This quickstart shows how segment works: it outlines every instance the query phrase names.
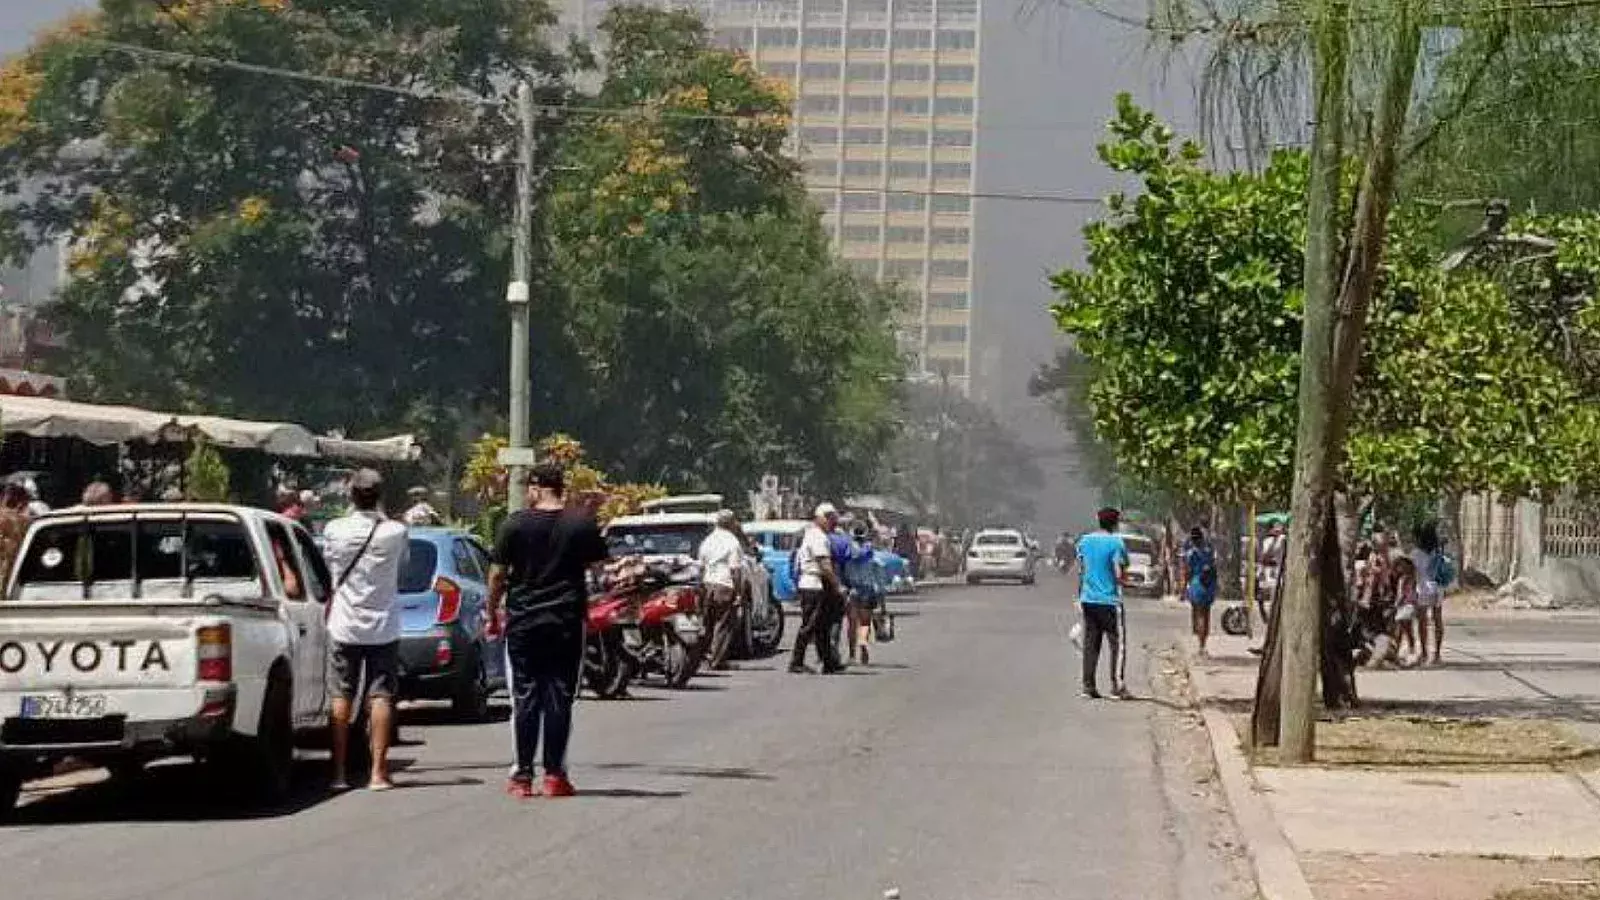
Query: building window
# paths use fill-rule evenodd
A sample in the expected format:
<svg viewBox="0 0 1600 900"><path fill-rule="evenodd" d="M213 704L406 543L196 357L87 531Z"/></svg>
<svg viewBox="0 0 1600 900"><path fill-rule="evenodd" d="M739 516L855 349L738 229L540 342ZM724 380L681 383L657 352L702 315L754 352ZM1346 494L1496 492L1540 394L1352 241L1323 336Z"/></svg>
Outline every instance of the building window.
<svg viewBox="0 0 1600 900"><path fill-rule="evenodd" d="M721 28L716 30L714 39L717 44L728 49L744 51L751 49L754 43L753 28Z"/></svg>
<svg viewBox="0 0 1600 900"><path fill-rule="evenodd" d="M885 67L883 63L851 63L846 66L845 73L846 80L853 83L863 82L884 81Z"/></svg>
<svg viewBox="0 0 1600 900"><path fill-rule="evenodd" d="M967 338L967 326L953 325L940 325L927 328L928 340L932 343L964 343Z"/></svg>
<svg viewBox="0 0 1600 900"><path fill-rule="evenodd" d="M825 210L830 210L834 207L836 198L836 192L831 190L813 190L808 193L814 203Z"/></svg>
<svg viewBox="0 0 1600 900"><path fill-rule="evenodd" d="M925 97L894 97L892 107L893 111L898 114L917 115L927 115L929 108L929 100Z"/></svg>
<svg viewBox="0 0 1600 900"><path fill-rule="evenodd" d="M762 71L770 77L788 82L793 80L797 71L795 62L762 62Z"/></svg>
<svg viewBox="0 0 1600 900"><path fill-rule="evenodd" d="M966 195L938 194L933 197L933 210L938 213L960 213L969 212L971 208L971 197Z"/></svg>
<svg viewBox="0 0 1600 900"><path fill-rule="evenodd" d="M938 34L937 43L939 50L970 50L976 48L976 31L963 29L961 30L940 30Z"/></svg>
<svg viewBox="0 0 1600 900"><path fill-rule="evenodd" d="M842 31L837 28L807 28L804 33L806 47L821 48L837 48L842 46Z"/></svg>
<svg viewBox="0 0 1600 900"><path fill-rule="evenodd" d="M838 171L838 161L829 159L809 159L804 164L804 169L807 174L824 177L834 177Z"/></svg>
<svg viewBox="0 0 1600 900"><path fill-rule="evenodd" d="M879 178L882 173L882 164L876 160L846 160L843 164L842 168L844 176L848 178Z"/></svg>
<svg viewBox="0 0 1600 900"><path fill-rule="evenodd" d="M970 65L938 65L936 71L936 80L941 83L972 83L975 79L975 68Z"/></svg>
<svg viewBox="0 0 1600 900"><path fill-rule="evenodd" d="M964 278L968 276L969 266L967 260L934 260L931 269L933 277L940 278Z"/></svg>
<svg viewBox="0 0 1600 900"><path fill-rule="evenodd" d="M875 225L845 225L841 230L842 239L846 242L867 242L876 243L880 240L881 234L880 228Z"/></svg>
<svg viewBox="0 0 1600 900"><path fill-rule="evenodd" d="M898 147L926 147L928 140L928 131L924 129L918 129L896 128L891 131L890 145Z"/></svg>
<svg viewBox="0 0 1600 900"><path fill-rule="evenodd" d="M899 82L927 82L930 77L931 68L928 64L914 63L900 63L893 66L892 75L893 80Z"/></svg>
<svg viewBox="0 0 1600 900"><path fill-rule="evenodd" d="M962 97L938 97L933 103L935 114L946 115L971 115L974 111L974 103L972 98Z"/></svg>
<svg viewBox="0 0 1600 900"><path fill-rule="evenodd" d="M794 28L762 28L758 33L759 47L795 47L798 43L798 30Z"/></svg>
<svg viewBox="0 0 1600 900"><path fill-rule="evenodd" d="M852 0L850 7L851 17L869 20L887 16L888 10L887 0Z"/></svg>
<svg viewBox="0 0 1600 900"><path fill-rule="evenodd" d="M951 130L942 129L933 131L933 145L940 147L972 147L973 135L972 130Z"/></svg>
<svg viewBox="0 0 1600 900"><path fill-rule="evenodd" d="M872 95L870 96L849 96L847 103L847 111L852 114L881 114L884 109L884 101L882 96Z"/></svg>
<svg viewBox="0 0 1600 900"><path fill-rule="evenodd" d="M807 9L808 13L817 14L841 14L843 11L843 0L810 0L807 4Z"/></svg>
<svg viewBox="0 0 1600 900"><path fill-rule="evenodd" d="M848 46L852 49L884 49L887 44L887 32L882 29L853 29L848 32Z"/></svg>
<svg viewBox="0 0 1600 900"><path fill-rule="evenodd" d="M933 42L932 33L925 29L896 29L894 33L894 41L897 49L923 50L932 48Z"/></svg>
<svg viewBox="0 0 1600 900"><path fill-rule="evenodd" d="M935 162L933 165L932 174L935 179L971 179L971 164L966 162Z"/></svg>
<svg viewBox="0 0 1600 900"><path fill-rule="evenodd" d="M844 130L844 143L854 145L883 145L883 128L869 127L849 127Z"/></svg>
<svg viewBox="0 0 1600 900"><path fill-rule="evenodd" d="M882 210L882 196L875 191L845 190L842 199L842 209L847 212L877 212Z"/></svg>
<svg viewBox="0 0 1600 900"><path fill-rule="evenodd" d="M931 292L928 297L930 307L936 309L965 310L969 308L969 296L967 291L950 291L948 292Z"/></svg>
<svg viewBox="0 0 1600 900"><path fill-rule="evenodd" d="M876 259L848 259L846 261L850 268L859 275L870 278L876 278L878 273L878 265Z"/></svg>
<svg viewBox="0 0 1600 900"><path fill-rule="evenodd" d="M933 240L934 244L957 245L963 245L970 242L970 229L965 227L935 227L933 231Z"/></svg>
<svg viewBox="0 0 1600 900"><path fill-rule="evenodd" d="M835 127L821 126L812 126L801 129L801 143L809 145L816 145L837 144L839 135L839 129Z"/></svg>
<svg viewBox="0 0 1600 900"><path fill-rule="evenodd" d="M838 95L808 94L801 98L800 108L803 113L838 113L840 106Z"/></svg>
<svg viewBox="0 0 1600 900"><path fill-rule="evenodd" d="M891 178L899 179L908 178L926 178L928 171L926 162L922 160L892 160L889 165L889 173Z"/></svg>
<svg viewBox="0 0 1600 900"><path fill-rule="evenodd" d="M966 373L966 363L964 359L956 358L930 358L928 362L929 374L952 377L964 377Z"/></svg>
<svg viewBox="0 0 1600 900"><path fill-rule="evenodd" d="M886 229L885 236L888 243L906 243L919 244L925 241L925 231L922 227L914 226L891 226Z"/></svg>
<svg viewBox="0 0 1600 900"><path fill-rule="evenodd" d="M839 63L822 62L807 62L802 69L805 79L812 80L836 81L840 78L840 67Z"/></svg>
<svg viewBox="0 0 1600 900"><path fill-rule="evenodd" d="M889 210L895 212L919 212L925 209L926 198L922 195L902 192L897 193L891 192L887 197L887 205ZM918 228L919 235L913 240L919 243L922 239L920 233L922 229Z"/></svg>
<svg viewBox="0 0 1600 900"><path fill-rule="evenodd" d="M884 278L898 280L922 279L924 262L920 259L890 259L885 262L884 271Z"/></svg>

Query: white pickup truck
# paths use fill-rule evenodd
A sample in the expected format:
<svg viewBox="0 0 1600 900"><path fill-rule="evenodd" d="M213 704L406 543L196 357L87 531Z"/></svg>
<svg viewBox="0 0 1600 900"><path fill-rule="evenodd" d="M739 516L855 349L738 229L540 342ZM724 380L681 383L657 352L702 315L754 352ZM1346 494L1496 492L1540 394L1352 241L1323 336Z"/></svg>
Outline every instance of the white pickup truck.
<svg viewBox="0 0 1600 900"><path fill-rule="evenodd" d="M29 529L0 602L0 817L14 808L22 781L45 774L64 757L128 772L157 757L184 754L216 767L227 783L270 803L288 790L296 733L327 724L325 609L333 581L310 535L296 522L262 510L231 505L162 504L68 509L41 517Z"/></svg>

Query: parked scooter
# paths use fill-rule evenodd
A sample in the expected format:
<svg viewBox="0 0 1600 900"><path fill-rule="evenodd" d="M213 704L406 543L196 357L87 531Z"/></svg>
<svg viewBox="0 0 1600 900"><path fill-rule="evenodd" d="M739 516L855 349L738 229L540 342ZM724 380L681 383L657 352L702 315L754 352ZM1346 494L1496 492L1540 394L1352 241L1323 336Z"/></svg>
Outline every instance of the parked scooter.
<svg viewBox="0 0 1600 900"><path fill-rule="evenodd" d="M638 623L641 641L638 651L639 671L644 675L659 675L669 688L683 688L698 671L705 652L705 630L699 608L698 571L690 564L658 564L648 566L642 584L644 595L640 603Z"/></svg>
<svg viewBox="0 0 1600 900"><path fill-rule="evenodd" d="M613 699L626 696L628 687L639 672L639 651L642 641L635 599L631 592L603 593L590 598L588 608L582 681L601 699Z"/></svg>

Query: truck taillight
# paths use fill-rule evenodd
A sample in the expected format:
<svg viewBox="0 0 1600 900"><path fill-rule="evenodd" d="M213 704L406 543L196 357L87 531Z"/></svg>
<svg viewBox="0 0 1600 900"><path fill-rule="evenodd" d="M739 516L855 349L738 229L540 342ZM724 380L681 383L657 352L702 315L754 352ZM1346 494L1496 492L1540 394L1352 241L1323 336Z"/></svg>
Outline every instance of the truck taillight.
<svg viewBox="0 0 1600 900"><path fill-rule="evenodd" d="M459 585L451 579L443 577L438 577L435 582L434 589L439 598L436 619L436 624L441 625L451 624L459 618L462 596Z"/></svg>
<svg viewBox="0 0 1600 900"><path fill-rule="evenodd" d="M231 659L231 627L226 624L200 627L196 632L197 658L197 678L202 681L230 681L232 676Z"/></svg>

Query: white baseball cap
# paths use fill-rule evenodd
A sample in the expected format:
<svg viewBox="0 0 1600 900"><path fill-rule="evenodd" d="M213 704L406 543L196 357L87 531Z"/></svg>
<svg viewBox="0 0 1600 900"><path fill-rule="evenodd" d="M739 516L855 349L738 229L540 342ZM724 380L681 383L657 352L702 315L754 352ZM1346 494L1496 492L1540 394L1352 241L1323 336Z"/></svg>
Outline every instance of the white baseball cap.
<svg viewBox="0 0 1600 900"><path fill-rule="evenodd" d="M833 504L825 502L816 507L814 514L815 518L834 516L838 516L838 510Z"/></svg>

